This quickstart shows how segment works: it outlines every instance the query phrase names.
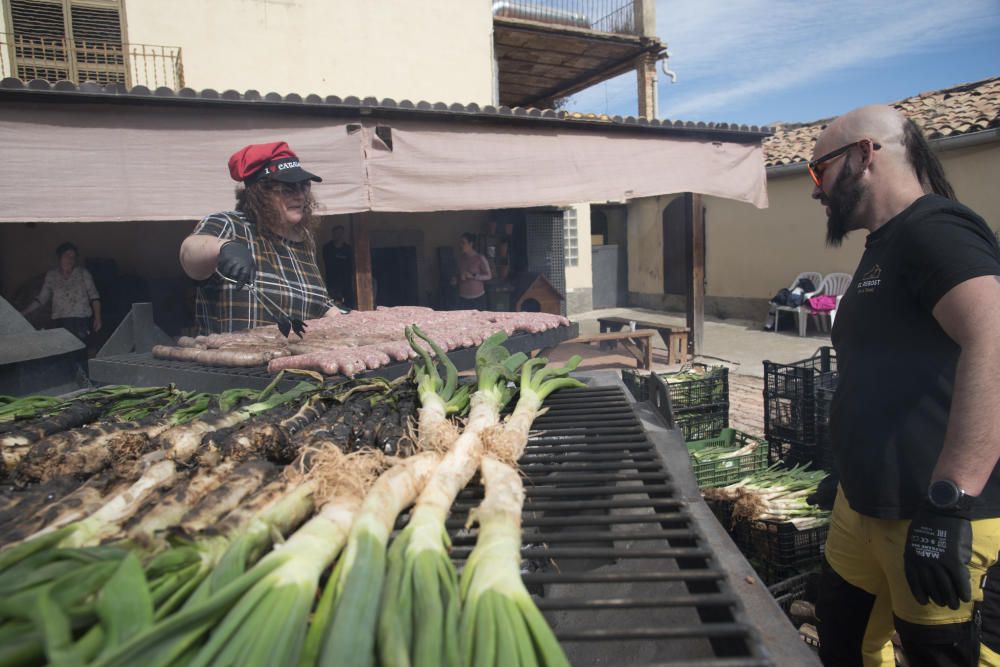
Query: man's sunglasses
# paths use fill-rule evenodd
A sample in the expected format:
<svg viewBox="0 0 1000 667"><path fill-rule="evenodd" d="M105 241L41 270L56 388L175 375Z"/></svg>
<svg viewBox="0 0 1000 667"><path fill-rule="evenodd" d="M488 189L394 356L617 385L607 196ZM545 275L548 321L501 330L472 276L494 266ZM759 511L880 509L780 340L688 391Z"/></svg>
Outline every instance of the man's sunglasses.
<svg viewBox="0 0 1000 667"><path fill-rule="evenodd" d="M817 187L822 187L823 171L819 166L844 154L853 147L862 145L866 141L871 142L872 150L879 150L881 145L869 139L862 139L843 146L820 157L807 163L807 169L812 179Z"/></svg>

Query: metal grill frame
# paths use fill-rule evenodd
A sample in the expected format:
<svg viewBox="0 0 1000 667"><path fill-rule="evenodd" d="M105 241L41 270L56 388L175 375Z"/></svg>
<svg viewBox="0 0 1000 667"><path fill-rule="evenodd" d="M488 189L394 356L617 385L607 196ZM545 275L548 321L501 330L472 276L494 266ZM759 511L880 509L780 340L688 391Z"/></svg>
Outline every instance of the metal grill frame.
<svg viewBox="0 0 1000 667"><path fill-rule="evenodd" d="M586 390L564 390L545 403L551 410L534 423L540 434L533 436L519 464L525 475L526 506L523 518L523 559L563 565L561 570L528 572L522 577L542 611L577 664L598 645L615 654L615 664L710 666L819 665L817 658L802 641L767 590L701 499L680 433L667 427L652 406L633 402L614 372L576 373L590 385ZM468 512L482 497L482 488L474 484L461 493L446 524L453 542L452 555L459 569L474 546L476 531L464 529ZM659 609L688 615L696 622L649 625L635 622L636 614L652 614ZM572 621L572 615L602 612L613 614L622 625L587 629ZM587 593L594 586L624 586L642 584L643 597ZM633 651L655 655L655 661L628 662L623 657ZM571 597L549 596L553 586L575 585ZM603 571L589 565L601 562L606 565L629 564L620 571ZM651 565L669 559L677 568L657 569ZM675 648L701 655L673 656ZM396 526L402 529L408 517L403 516Z"/></svg>
<svg viewBox="0 0 1000 667"><path fill-rule="evenodd" d="M263 389L275 379L265 366L245 368L208 366L185 361L154 359L149 351L157 343L174 344L171 340L153 327L151 309L134 309L112 336L117 340L103 348L99 354L88 362L90 379L95 384L126 384L136 386L155 386L173 384L181 389L216 393L235 387ZM579 327L575 322L537 334L519 333L510 336L503 345L513 353L522 352L529 354L533 351L555 346L578 335ZM412 363L408 361L391 364L359 374L355 377L380 377L395 379L408 373ZM474 368L476 347L453 350L448 356L460 370ZM303 378L295 374L287 374L279 386L285 390ZM328 378L333 382L346 379L340 375Z"/></svg>

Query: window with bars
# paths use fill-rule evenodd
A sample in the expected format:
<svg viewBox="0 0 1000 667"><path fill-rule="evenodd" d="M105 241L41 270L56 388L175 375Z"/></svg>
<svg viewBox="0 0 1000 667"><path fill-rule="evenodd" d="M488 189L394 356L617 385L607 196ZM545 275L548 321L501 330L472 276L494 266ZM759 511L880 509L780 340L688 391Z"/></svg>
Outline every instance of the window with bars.
<svg viewBox="0 0 1000 667"><path fill-rule="evenodd" d="M564 210L563 214L564 232L564 253L566 266L573 267L578 266L579 262L579 241L578 236L577 213L575 208L569 208Z"/></svg>
<svg viewBox="0 0 1000 667"><path fill-rule="evenodd" d="M128 84L121 20L121 0L5 0L17 77L23 80L35 79L85 81L93 81L101 84L114 83Z"/></svg>

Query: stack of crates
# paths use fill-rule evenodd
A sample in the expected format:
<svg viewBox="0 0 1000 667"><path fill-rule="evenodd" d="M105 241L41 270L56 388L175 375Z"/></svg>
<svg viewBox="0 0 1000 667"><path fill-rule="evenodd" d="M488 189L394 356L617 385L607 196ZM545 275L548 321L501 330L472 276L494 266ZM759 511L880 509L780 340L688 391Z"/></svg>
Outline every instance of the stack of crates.
<svg viewBox="0 0 1000 667"><path fill-rule="evenodd" d="M781 462L789 466L807 464L814 468L830 469L832 462L829 452L828 426L829 420L829 403L837 382L836 356L832 347L822 347L810 358L788 364L764 361L764 416L765 436L769 444L771 463Z"/></svg>
<svg viewBox="0 0 1000 667"><path fill-rule="evenodd" d="M705 369L699 377L689 377L692 373L691 368L675 373L655 374L643 373L630 369L623 369L622 374L623 383L631 392L637 401L651 401L667 423L681 430L686 441L699 440L716 437L729 425L729 383L728 368L722 366L712 367L700 367Z"/></svg>

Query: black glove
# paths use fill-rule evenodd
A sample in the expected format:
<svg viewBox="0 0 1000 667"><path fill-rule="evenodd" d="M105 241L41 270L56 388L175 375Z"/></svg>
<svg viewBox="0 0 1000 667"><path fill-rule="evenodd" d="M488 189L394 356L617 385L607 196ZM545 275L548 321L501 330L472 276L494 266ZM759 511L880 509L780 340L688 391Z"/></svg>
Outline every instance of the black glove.
<svg viewBox="0 0 1000 667"><path fill-rule="evenodd" d="M222 245L218 255L217 270L224 276L236 281L236 289L240 289L247 283L253 281L256 269L252 254L248 246L239 241L229 241Z"/></svg>
<svg viewBox="0 0 1000 667"><path fill-rule="evenodd" d="M806 497L806 502L825 510L832 510L837 492L839 477L836 473L831 473L819 482L816 491Z"/></svg>
<svg viewBox="0 0 1000 667"><path fill-rule="evenodd" d="M925 502L917 511L910 523L904 548L904 569L908 585L919 604L927 604L929 599L938 605L958 609L960 601L967 602L971 600L970 574L967 566L971 560L972 548L972 529L967 513L956 510L945 511L937 509Z"/></svg>

